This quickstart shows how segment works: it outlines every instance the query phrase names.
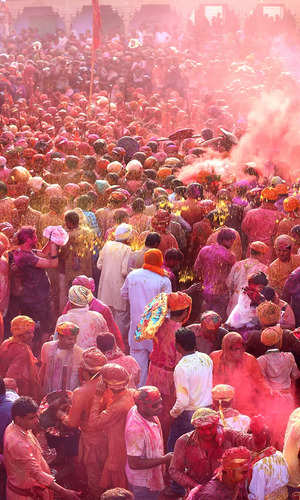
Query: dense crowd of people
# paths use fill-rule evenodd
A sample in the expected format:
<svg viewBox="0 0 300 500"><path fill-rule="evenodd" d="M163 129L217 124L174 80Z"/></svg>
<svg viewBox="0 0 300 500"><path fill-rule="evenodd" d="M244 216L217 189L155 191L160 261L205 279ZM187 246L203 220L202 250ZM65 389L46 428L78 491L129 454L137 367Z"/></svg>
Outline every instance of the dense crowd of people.
<svg viewBox="0 0 300 500"><path fill-rule="evenodd" d="M251 29L229 34L217 26L237 27L233 18L225 24L216 18L205 34L195 27L181 33L163 28L140 27L129 39L119 35L105 38L97 54L91 86L91 34L67 36L63 31L42 38L32 29L1 40L0 75L0 497L12 500L65 498L70 500L161 499L283 500L300 498L299 428L300 324L300 203L297 156L299 148L291 120L269 107L264 118L260 104L275 92L289 100L291 114L297 108L298 74L287 70L288 58L272 57L271 28L261 44ZM295 26L284 42L299 44ZM199 52L197 40L204 43Z"/></svg>

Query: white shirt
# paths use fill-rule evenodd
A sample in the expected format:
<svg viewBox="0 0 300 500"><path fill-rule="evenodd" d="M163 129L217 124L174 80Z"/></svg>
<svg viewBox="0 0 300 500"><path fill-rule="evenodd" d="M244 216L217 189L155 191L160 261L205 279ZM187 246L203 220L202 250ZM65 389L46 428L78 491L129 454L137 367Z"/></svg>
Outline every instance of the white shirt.
<svg viewBox="0 0 300 500"><path fill-rule="evenodd" d="M251 307L251 300L247 294L241 291L239 295L238 301L237 305L233 309L226 322L227 325L234 329L248 326L253 325L256 318L256 307Z"/></svg>
<svg viewBox="0 0 300 500"><path fill-rule="evenodd" d="M152 352L152 340L147 340L140 342L136 342L134 338L135 331L146 306L156 296L161 293L171 293L172 291L171 283L168 277L160 275L154 272L142 268L131 271L126 278L124 284L121 289L121 298L129 300L130 307L130 327L128 340L130 348L139 349L146 349Z"/></svg>
<svg viewBox="0 0 300 500"><path fill-rule="evenodd" d="M249 500L264 500L266 496L287 485L289 477L287 464L281 452L277 451L275 454L264 458L254 464L252 478L249 487Z"/></svg>
<svg viewBox="0 0 300 500"><path fill-rule="evenodd" d="M176 366L174 372L174 380L176 391L176 401L169 414L174 418L178 416L184 411L190 411L195 410L201 407L206 407L212 404L212 377L213 363L210 357L206 354L197 351L194 353L183 357Z"/></svg>
<svg viewBox="0 0 300 500"><path fill-rule="evenodd" d="M83 349L97 346L96 339L99 334L105 332L109 331L106 321L103 316L99 312L93 311L89 311L89 306L86 307L70 309L67 313L60 316L57 321L57 325L62 323L68 321L73 323L79 327L79 333L77 339L76 344Z"/></svg>

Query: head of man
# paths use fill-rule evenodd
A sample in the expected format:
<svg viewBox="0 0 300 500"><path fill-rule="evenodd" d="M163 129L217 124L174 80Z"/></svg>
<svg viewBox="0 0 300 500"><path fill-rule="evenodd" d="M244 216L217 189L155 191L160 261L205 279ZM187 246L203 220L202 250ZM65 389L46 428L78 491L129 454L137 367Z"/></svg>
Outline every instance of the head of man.
<svg viewBox="0 0 300 500"><path fill-rule="evenodd" d="M73 210L70 210L65 213L65 223L68 230L70 230L75 229L79 227L79 216L77 212Z"/></svg>
<svg viewBox="0 0 300 500"><path fill-rule="evenodd" d="M268 251L268 246L264 243L259 241L255 241L250 244L250 256L260 261L263 261Z"/></svg>
<svg viewBox="0 0 300 500"><path fill-rule="evenodd" d="M108 363L103 366L99 372L102 378L104 385L114 393L118 393L123 391L127 387L129 380L129 374L125 368L115 363Z"/></svg>
<svg viewBox="0 0 300 500"><path fill-rule="evenodd" d="M108 490L104 493L101 495L100 500L133 500L134 498L133 493L123 488L113 488L115 489Z"/></svg>
<svg viewBox="0 0 300 500"><path fill-rule="evenodd" d="M124 223L120 223L115 230L114 236L116 241L124 244L128 244L131 242L133 233L133 229L131 225Z"/></svg>
<svg viewBox="0 0 300 500"><path fill-rule="evenodd" d="M245 348L242 336L236 332L230 332L224 336L222 342L222 356L225 362L240 363L242 360L245 352Z"/></svg>
<svg viewBox="0 0 300 500"><path fill-rule="evenodd" d="M210 441L215 439L217 433L219 422L219 417L218 413L214 410L209 408L200 408L195 411L192 417L191 422L195 429L197 437L202 440L206 441Z"/></svg>
<svg viewBox="0 0 300 500"><path fill-rule="evenodd" d="M64 350L72 350L76 342L79 331L79 327L75 324L67 321L60 324L56 326L56 331L58 335L58 348Z"/></svg>
<svg viewBox="0 0 300 500"><path fill-rule="evenodd" d="M14 318L11 322L10 330L13 337L16 342L23 343L30 345L34 337L35 323L30 317L23 315L19 315Z"/></svg>
<svg viewBox="0 0 300 500"><path fill-rule="evenodd" d="M237 484L242 482L246 480L249 472L250 466L251 456L250 452L247 448L243 447L238 447L227 449L223 454L221 463L222 475L222 481L230 488L234 489Z"/></svg>
<svg viewBox="0 0 300 500"><path fill-rule="evenodd" d="M294 243L292 238L290 236L286 235L281 235L276 238L275 243L275 248L276 254L278 258L281 262L289 262L291 255L293 243Z"/></svg>
<svg viewBox="0 0 300 500"><path fill-rule="evenodd" d="M160 414L163 408L162 403L162 398L160 392L157 387L151 386L144 386L140 388L136 393L135 400L137 408L139 412L145 419L149 420L153 420L153 417Z"/></svg>
<svg viewBox="0 0 300 500"><path fill-rule="evenodd" d="M168 296L168 308L170 312L170 319L177 322L182 323L182 324L187 322L189 318L191 312L192 304L192 300L190 296L185 293L181 292L177 292L175 293L170 293Z"/></svg>
<svg viewBox="0 0 300 500"><path fill-rule="evenodd" d="M248 287L252 290L261 293L263 290L266 285L267 287L268 281L267 277L265 273L261 271L260 271L250 275L248 279Z"/></svg>
<svg viewBox="0 0 300 500"><path fill-rule="evenodd" d="M23 429L23 431L26 431L34 429L38 426L39 421L38 414L38 406L36 402L32 398L28 397L20 397L13 403L11 411L13 422Z"/></svg>
<svg viewBox="0 0 300 500"><path fill-rule="evenodd" d="M79 375L80 383L86 382L95 376L105 364L106 364L107 360L104 354L100 350L95 347L92 347L87 349L83 352L81 364L79 370Z"/></svg>
<svg viewBox="0 0 300 500"><path fill-rule="evenodd" d="M113 351L116 347L116 343L115 338L113 334L109 332L104 332L100 334L96 337L97 348L104 354L109 351Z"/></svg>
<svg viewBox="0 0 300 500"><path fill-rule="evenodd" d="M217 242L218 244L223 246L229 250L232 246L236 237L235 233L232 229L228 228L223 228L218 232L217 237Z"/></svg>
<svg viewBox="0 0 300 500"><path fill-rule="evenodd" d="M36 247L37 243L37 237L35 228L34 228L30 226L24 226L17 232L16 236L16 240L18 245L23 246L29 249L32 249Z"/></svg>
<svg viewBox="0 0 300 500"><path fill-rule="evenodd" d="M95 282L93 278L92 277L88 277L84 275L79 275L74 278L72 282L72 285L80 285L88 289L92 292L96 291L95 290ZM90 294L89 297L90 299Z"/></svg>
<svg viewBox="0 0 300 500"><path fill-rule="evenodd" d="M150 232L147 236L145 242L145 247L150 248L158 248L160 244L161 240L161 236L156 232Z"/></svg>
<svg viewBox="0 0 300 500"><path fill-rule="evenodd" d="M72 285L69 290L68 295L69 302L73 305L71 306L75 308L80 308L87 307L90 303L92 301L93 297L92 291L84 286L80 285Z"/></svg>
<svg viewBox="0 0 300 500"><path fill-rule="evenodd" d="M188 328L182 327L175 332L175 335L176 349L180 354L185 355L189 353L193 353L195 351L196 347L196 338L194 332Z"/></svg>
<svg viewBox="0 0 300 500"><path fill-rule="evenodd" d="M184 256L182 252L178 249L172 248L168 249L165 253L164 259L166 266L170 268L174 272L178 272L184 260Z"/></svg>
<svg viewBox="0 0 300 500"><path fill-rule="evenodd" d="M214 311L205 311L201 316L200 322L201 328L201 329L205 335L209 338L213 338L217 333L222 323L222 319L219 314Z"/></svg>
<svg viewBox="0 0 300 500"><path fill-rule="evenodd" d="M215 386L214 386L212 390L213 405L213 409L217 411L219 411L220 407L224 408L228 408L232 406L232 402L234 397L235 391L234 387L230 385L226 384L219 384Z"/></svg>
<svg viewBox="0 0 300 500"><path fill-rule="evenodd" d="M17 209L20 214L24 214L27 210L29 206L29 201L30 201L28 196L20 196L14 200L14 204L16 209Z"/></svg>

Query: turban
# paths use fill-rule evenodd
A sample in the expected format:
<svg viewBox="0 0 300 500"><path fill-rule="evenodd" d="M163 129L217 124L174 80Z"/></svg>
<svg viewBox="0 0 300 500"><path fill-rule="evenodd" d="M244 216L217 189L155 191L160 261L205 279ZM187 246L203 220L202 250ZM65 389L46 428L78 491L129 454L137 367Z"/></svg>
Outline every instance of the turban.
<svg viewBox="0 0 300 500"><path fill-rule="evenodd" d="M280 307L272 302L270 301L263 301L256 309L256 313L260 323L263 327L271 326L275 325L279 322L280 318Z"/></svg>
<svg viewBox="0 0 300 500"><path fill-rule="evenodd" d="M113 201L121 202L123 203L127 201L128 197L126 194L118 189L114 191L110 194L108 201L110 202Z"/></svg>
<svg viewBox="0 0 300 500"><path fill-rule="evenodd" d="M259 241L255 241L250 244L250 249L253 250L258 253L265 254L268 252L269 248L265 243Z"/></svg>
<svg viewBox="0 0 300 500"><path fill-rule="evenodd" d="M95 187L98 193L102 194L109 186L109 183L105 180L96 180L95 183Z"/></svg>
<svg viewBox="0 0 300 500"><path fill-rule="evenodd" d="M172 167L180 166L181 162L181 160L179 158L175 157L167 157L164 163L165 166ZM172 171L170 174L167 175L171 175Z"/></svg>
<svg viewBox="0 0 300 500"><path fill-rule="evenodd" d="M281 184L277 184L274 189L276 192L278 196L288 194L288 188L287 184L283 183L279 183Z"/></svg>
<svg viewBox="0 0 300 500"><path fill-rule="evenodd" d="M231 385L223 384L217 384L212 390L212 396L214 400L232 400L235 394L235 389Z"/></svg>
<svg viewBox="0 0 300 500"><path fill-rule="evenodd" d="M161 231L165 231L170 222L171 218L171 215L167 210L159 209L152 218L151 220L151 224L154 230L159 232Z"/></svg>
<svg viewBox="0 0 300 500"><path fill-rule="evenodd" d="M297 197L295 196L291 196L283 200L283 207L285 212L292 212L299 209L300 205L300 203Z"/></svg>
<svg viewBox="0 0 300 500"><path fill-rule="evenodd" d="M265 200L269 201L274 202L277 200L278 196L276 190L273 188L267 187L262 190L261 195L262 199Z"/></svg>
<svg viewBox="0 0 300 500"><path fill-rule="evenodd" d="M241 447L230 448L225 451L222 456L221 462L223 470L237 470L245 467L249 467L251 459L251 454L249 450L245 447L241 446Z"/></svg>
<svg viewBox="0 0 300 500"><path fill-rule="evenodd" d="M215 330L217 325L220 327L222 323L222 320L219 314L214 311L207 311L202 314L201 319L201 325L207 329L208 330Z"/></svg>
<svg viewBox="0 0 300 500"><path fill-rule="evenodd" d="M130 239L132 235L132 231L133 229L131 225L129 224L123 223L119 225L118 225L115 231L115 240L120 242L125 241Z"/></svg>
<svg viewBox="0 0 300 500"><path fill-rule="evenodd" d="M122 169L122 165L121 163L117 161L112 161L114 162L109 163L107 167L107 172L111 173L115 173L119 174L120 173Z"/></svg>
<svg viewBox="0 0 300 500"><path fill-rule="evenodd" d="M152 402L160 398L161 396L160 392L158 388L154 386L142 386L144 387L140 387L136 393L135 397L135 401L138 402Z"/></svg>
<svg viewBox="0 0 300 500"><path fill-rule="evenodd" d="M217 423L219 421L219 417L218 413L214 410L209 408L199 408L194 412L192 416L191 423L195 428L198 428L204 425Z"/></svg>
<svg viewBox="0 0 300 500"><path fill-rule="evenodd" d="M56 332L60 335L64 336L77 335L79 332L79 327L75 324L73 322L65 321L67 322L60 323L56 328Z"/></svg>
<svg viewBox="0 0 300 500"><path fill-rule="evenodd" d="M91 347L84 351L82 355L81 368L85 369L90 372L97 373L100 369L107 361L107 360L105 356L100 350L95 347Z"/></svg>
<svg viewBox="0 0 300 500"><path fill-rule="evenodd" d="M95 283L93 278L90 278L84 275L80 275L80 276L75 277L72 282L72 285L80 285L92 291L92 293L95 289Z"/></svg>
<svg viewBox="0 0 300 500"><path fill-rule="evenodd" d="M274 246L276 248L281 247L288 248L293 246L294 240L288 235L285 234L278 236L275 241Z"/></svg>
<svg viewBox="0 0 300 500"><path fill-rule="evenodd" d="M91 291L87 288L83 286L79 285L73 285L69 290L68 296L69 300L72 304L80 307L84 307L88 305L91 301L93 299L93 295Z"/></svg>
<svg viewBox="0 0 300 500"><path fill-rule="evenodd" d="M147 251L146 251L144 255L144 260L143 269L145 269L161 275L165 277L166 273L162 267L163 265L163 256L162 252L158 249L151 249Z"/></svg>
<svg viewBox="0 0 300 500"><path fill-rule="evenodd" d="M280 326L276 325L277 326L271 326L263 330L261 334L261 343L267 346L273 346L281 342L282 338L283 332Z"/></svg>
<svg viewBox="0 0 300 500"><path fill-rule="evenodd" d="M141 173L143 169L143 167L140 161L136 160L132 160L128 162L126 166L126 171L128 172L132 172Z"/></svg>
<svg viewBox="0 0 300 500"><path fill-rule="evenodd" d="M164 179L165 178L172 174L172 169L167 167L160 167L157 173L158 178Z"/></svg>
<svg viewBox="0 0 300 500"><path fill-rule="evenodd" d="M14 318L11 322L11 327L10 327L12 335L15 337L23 334L29 331L33 332L35 327L35 323L30 317L22 315L19 315Z"/></svg>
<svg viewBox="0 0 300 500"><path fill-rule="evenodd" d="M170 293L168 296L168 308L172 311L178 311L183 310L189 308L188 316L185 320L185 323L186 322L190 314L191 309L192 305L192 300L190 296L185 293L181 292L177 292L175 293Z"/></svg>
<svg viewBox="0 0 300 500"><path fill-rule="evenodd" d="M101 370L101 374L103 378L103 381L107 384L109 388L122 389L126 387L129 381L129 374L125 368L115 363L107 363Z"/></svg>

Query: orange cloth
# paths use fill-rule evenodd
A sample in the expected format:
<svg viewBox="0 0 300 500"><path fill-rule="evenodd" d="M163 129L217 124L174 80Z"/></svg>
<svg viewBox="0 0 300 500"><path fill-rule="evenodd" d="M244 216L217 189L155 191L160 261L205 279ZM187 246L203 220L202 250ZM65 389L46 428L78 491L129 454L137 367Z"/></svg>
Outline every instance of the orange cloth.
<svg viewBox="0 0 300 500"><path fill-rule="evenodd" d="M10 329L13 336L16 337L25 333L30 330L34 331L35 326L35 322L29 317L24 315L20 315L16 317L11 321L11 325Z"/></svg>
<svg viewBox="0 0 300 500"><path fill-rule="evenodd" d="M221 349L210 354L210 356L213 361L213 385L222 384L228 384L234 387L235 391L234 406L241 413L251 416L258 413L258 406L259 402L258 395L263 400L264 396L269 396L269 389L265 379L262 374L258 363L254 356L244 352L241 363L237 364L229 363L228 360L224 363L224 354Z"/></svg>
<svg viewBox="0 0 300 500"><path fill-rule="evenodd" d="M112 393L108 388L104 397L96 396L93 401L88 424L91 430L99 433L99 444L106 450L106 456L102 473L99 477L100 483L100 488L106 490L111 488L120 487L127 488L127 481L125 471L126 459L125 430L126 420L128 412L134 405L134 390L125 388L122 392Z"/></svg>
<svg viewBox="0 0 300 500"><path fill-rule="evenodd" d="M166 273L164 269L162 269L163 261L163 257L162 252L158 249L151 249L147 251L146 251L144 255L144 263L142 267L145 269L161 275L165 277Z"/></svg>
<svg viewBox="0 0 300 500"><path fill-rule="evenodd" d="M38 382L37 360L34 356L30 348L27 344L20 342L16 342L13 337L3 342L0 347L0 377L13 378L16 380L20 396L29 396L38 401L40 394L40 388Z"/></svg>

